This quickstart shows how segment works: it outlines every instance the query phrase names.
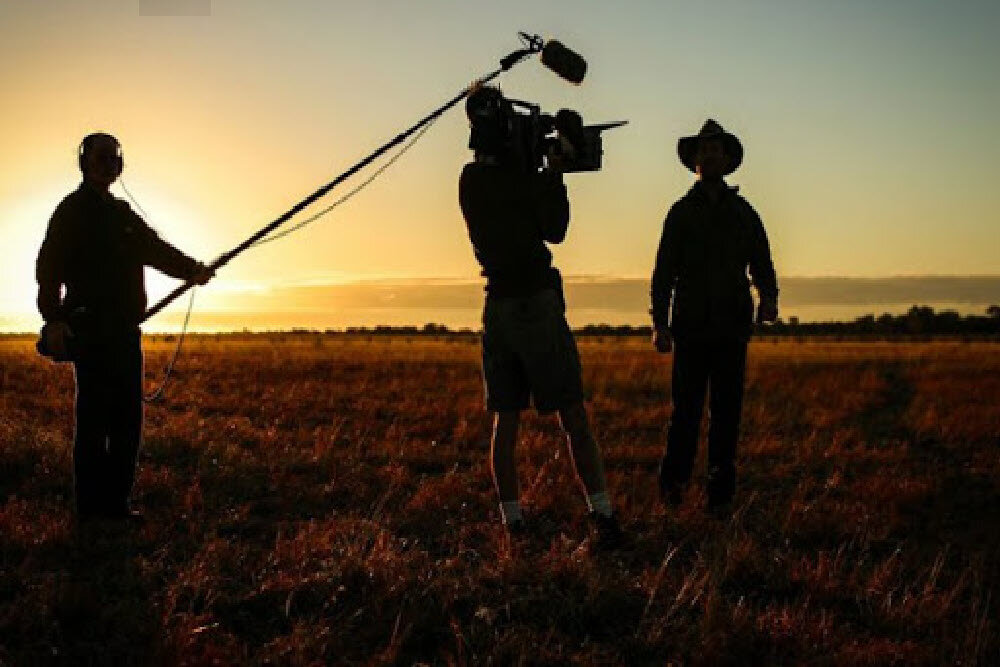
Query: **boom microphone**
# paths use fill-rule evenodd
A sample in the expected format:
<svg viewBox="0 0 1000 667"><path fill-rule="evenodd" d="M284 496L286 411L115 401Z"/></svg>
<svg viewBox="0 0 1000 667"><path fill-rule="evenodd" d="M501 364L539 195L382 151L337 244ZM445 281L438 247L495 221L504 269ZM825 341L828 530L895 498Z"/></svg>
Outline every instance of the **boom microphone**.
<svg viewBox="0 0 1000 667"><path fill-rule="evenodd" d="M217 270L230 262L237 256L266 238L298 213L393 148L427 126L465 98L471 92L471 87L466 86L447 102L383 145L331 181L300 201L293 207L235 247L221 255L209 265L211 269ZM543 64L563 78L575 84L582 82L587 68L586 61L579 55L555 40L545 43L540 36L521 32L520 36L526 47L513 52L501 59L499 68L479 79L477 83L486 84L531 55L540 53ZM146 310L143 321L152 317L174 300L194 286L193 282L188 281L177 287L155 304Z"/></svg>
<svg viewBox="0 0 1000 667"><path fill-rule="evenodd" d="M584 58L577 53L571 50L556 40L548 40L541 52L541 62L547 67L561 77L575 84L580 84L584 78L587 68L587 64Z"/></svg>

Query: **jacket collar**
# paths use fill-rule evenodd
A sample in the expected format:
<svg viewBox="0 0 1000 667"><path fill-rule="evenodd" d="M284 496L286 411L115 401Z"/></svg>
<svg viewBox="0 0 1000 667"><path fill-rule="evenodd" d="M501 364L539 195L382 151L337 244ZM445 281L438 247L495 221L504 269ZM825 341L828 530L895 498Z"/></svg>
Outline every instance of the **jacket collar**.
<svg viewBox="0 0 1000 667"><path fill-rule="evenodd" d="M686 194L685 198L702 201L708 201L708 196L705 187L701 181L696 181ZM738 193L739 187L729 185L725 183L722 191L721 202L734 196Z"/></svg>
<svg viewBox="0 0 1000 667"><path fill-rule="evenodd" d="M82 179L78 187L77 191L89 199L102 202L110 202L114 200L114 196L109 192L103 192L92 186Z"/></svg>

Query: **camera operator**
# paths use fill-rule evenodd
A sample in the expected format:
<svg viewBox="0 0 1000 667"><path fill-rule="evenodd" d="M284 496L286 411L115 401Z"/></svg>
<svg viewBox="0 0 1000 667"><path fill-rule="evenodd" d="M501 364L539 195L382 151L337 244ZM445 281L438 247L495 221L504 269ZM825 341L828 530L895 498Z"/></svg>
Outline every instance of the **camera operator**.
<svg viewBox="0 0 1000 667"><path fill-rule="evenodd" d="M108 188L120 176L123 166L120 143L110 134L97 133L86 136L79 146L79 165L84 181L58 204L51 218L37 258L38 308L45 322L40 349L58 361L73 360L76 386L74 451L74 480L77 514L82 519L97 517L124 519L139 517L129 506L142 427L142 356L139 324L146 308L143 268L148 264L173 277L205 285L215 272L166 243L124 202L111 195Z"/></svg>
<svg viewBox="0 0 1000 667"><path fill-rule="evenodd" d="M564 240L569 220L569 205L557 155L552 154L547 170L539 170L518 160L509 132L509 105L498 89L482 85L471 93L465 105L471 127L470 147L475 159L464 167L459 181L459 200L472 245L487 282L483 322L482 358L487 410L495 413L491 447L491 467L499 498L502 518L510 534L524 533L525 525L519 504L515 452L520 412L533 404L538 413L558 412L560 423L568 437L570 453L593 519L600 548L615 548L624 539L610 503L600 452L592 435L583 401L580 361L576 345L565 318L561 277L545 244Z"/></svg>

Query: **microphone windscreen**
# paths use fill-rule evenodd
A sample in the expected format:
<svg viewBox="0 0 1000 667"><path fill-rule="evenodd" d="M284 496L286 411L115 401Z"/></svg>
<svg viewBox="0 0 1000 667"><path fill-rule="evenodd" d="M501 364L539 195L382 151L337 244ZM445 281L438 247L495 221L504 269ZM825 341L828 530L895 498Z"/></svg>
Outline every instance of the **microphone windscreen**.
<svg viewBox="0 0 1000 667"><path fill-rule="evenodd" d="M545 43L541 53L541 60L544 65L566 80L576 84L581 83L586 73L587 63L582 56L564 46L560 41L550 40Z"/></svg>

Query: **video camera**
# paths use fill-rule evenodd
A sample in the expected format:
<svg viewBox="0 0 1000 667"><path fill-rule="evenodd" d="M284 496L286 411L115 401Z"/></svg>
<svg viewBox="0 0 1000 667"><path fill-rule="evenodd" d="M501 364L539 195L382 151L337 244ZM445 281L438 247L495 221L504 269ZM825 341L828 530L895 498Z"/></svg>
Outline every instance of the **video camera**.
<svg viewBox="0 0 1000 667"><path fill-rule="evenodd" d="M493 154L505 161L527 171L538 171L558 164L558 169L564 173L597 171L601 169L603 152L602 132L624 125L628 121L621 121L585 126L579 113L568 109L563 109L554 114L543 113L539 105L521 100L505 98L496 88L482 87L472 93L467 101L467 112L472 123L471 148Z"/></svg>
<svg viewBox="0 0 1000 667"><path fill-rule="evenodd" d="M624 125L628 121L621 121L585 126L579 112L563 108L554 115L542 112L538 104L505 97L498 88L481 84L472 86L466 101L466 111L472 126L469 148L493 155L502 160L528 171L557 167L562 172L600 171L603 157L602 132ZM511 58L526 52L540 52L543 64L563 78L575 84L581 83L587 70L586 60L554 39L544 43L539 36L520 34L529 46L523 51L512 54Z"/></svg>

